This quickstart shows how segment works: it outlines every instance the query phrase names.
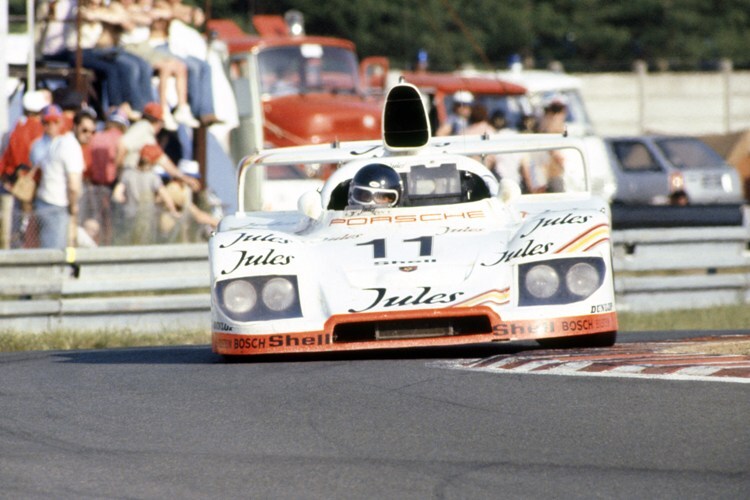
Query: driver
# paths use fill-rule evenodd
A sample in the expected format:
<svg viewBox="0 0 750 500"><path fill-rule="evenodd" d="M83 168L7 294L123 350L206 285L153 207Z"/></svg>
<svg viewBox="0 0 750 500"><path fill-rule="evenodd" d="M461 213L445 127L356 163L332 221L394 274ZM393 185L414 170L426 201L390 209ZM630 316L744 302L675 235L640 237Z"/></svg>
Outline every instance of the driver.
<svg viewBox="0 0 750 500"><path fill-rule="evenodd" d="M364 209L387 208L396 206L401 198L402 190L402 183L400 175L390 166L379 163L374 163L362 167L354 176L350 184L348 194L348 208L360 208Z"/></svg>

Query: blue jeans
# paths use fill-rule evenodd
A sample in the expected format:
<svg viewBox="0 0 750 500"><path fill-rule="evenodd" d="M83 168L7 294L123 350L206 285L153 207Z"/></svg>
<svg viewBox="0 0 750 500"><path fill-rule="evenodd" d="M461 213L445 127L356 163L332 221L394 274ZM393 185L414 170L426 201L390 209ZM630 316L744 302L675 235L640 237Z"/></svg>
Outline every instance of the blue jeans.
<svg viewBox="0 0 750 500"><path fill-rule="evenodd" d="M154 100L154 93L151 81L153 70L152 66L142 58L118 48L82 49L82 66L99 74L104 78L103 87L106 91L109 106L118 106L127 101L133 110L142 111L146 103ZM62 53L47 57L47 59L64 61L73 66L75 65L75 53L71 51L63 51Z"/></svg>
<svg viewBox="0 0 750 500"><path fill-rule="evenodd" d="M36 199L34 203L35 214L39 225L39 232L40 248L50 248L65 249L68 245L67 237L70 218L67 207L62 207L47 203L40 199Z"/></svg>

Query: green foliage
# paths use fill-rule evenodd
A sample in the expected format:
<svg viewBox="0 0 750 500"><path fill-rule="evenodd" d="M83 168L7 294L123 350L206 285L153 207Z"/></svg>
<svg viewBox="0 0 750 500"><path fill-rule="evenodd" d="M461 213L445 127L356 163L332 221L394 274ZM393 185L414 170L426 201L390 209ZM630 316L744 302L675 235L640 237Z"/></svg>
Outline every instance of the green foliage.
<svg viewBox="0 0 750 500"><path fill-rule="evenodd" d="M631 0L627 2L602 0L423 0L417 2L405 0L327 0L212 0L212 17L232 17L248 30L252 14L281 14L292 8L304 12L308 33L343 37L356 42L360 56L387 55L396 67L412 66L420 48L429 51L431 68L435 70L452 70L463 65L505 67L510 56L515 53L533 59L539 68L555 60L560 61L570 70L628 70L635 59L643 59L655 66L677 69L714 69L721 58L731 58L737 68L750 67L750 52L746 49L750 36L750 0L723 0L712 2L697 0ZM194 0L189 3L201 4L201 0Z"/></svg>
<svg viewBox="0 0 750 500"><path fill-rule="evenodd" d="M750 0L718 0L710 3L700 0L632 0L626 1L590 0L358 0L210 0L182 0L188 4L209 7L211 18L232 18L245 30L252 31L251 19L254 14L280 14L295 8L305 15L308 33L343 37L356 42L360 56L387 55L395 67L407 67L413 64L420 49L427 50L433 70L452 70L464 65L505 67L510 56L517 53L543 68L553 61L560 61L571 71L628 70L636 59L646 60L650 65L675 69L715 69L722 57L732 59L736 68L750 68ZM8 6L10 17L26 15L26 0L9 0Z"/></svg>

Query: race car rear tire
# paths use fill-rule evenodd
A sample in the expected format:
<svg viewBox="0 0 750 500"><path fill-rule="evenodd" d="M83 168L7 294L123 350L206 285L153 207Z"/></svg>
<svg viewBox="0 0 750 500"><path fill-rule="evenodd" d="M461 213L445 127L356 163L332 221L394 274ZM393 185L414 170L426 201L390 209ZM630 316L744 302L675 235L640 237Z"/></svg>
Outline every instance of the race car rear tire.
<svg viewBox="0 0 750 500"><path fill-rule="evenodd" d="M542 348L582 348L605 347L610 347L615 344L617 335L616 331L595 334L544 339L538 339L537 341Z"/></svg>

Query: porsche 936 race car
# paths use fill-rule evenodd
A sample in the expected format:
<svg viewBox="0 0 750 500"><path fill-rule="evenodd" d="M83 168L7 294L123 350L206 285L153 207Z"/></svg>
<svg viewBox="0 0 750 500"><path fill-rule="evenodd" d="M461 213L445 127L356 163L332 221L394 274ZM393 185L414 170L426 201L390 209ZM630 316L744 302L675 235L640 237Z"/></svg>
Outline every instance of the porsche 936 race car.
<svg viewBox="0 0 750 500"><path fill-rule="evenodd" d="M383 110L383 140L272 149L247 157L240 163L238 212L223 219L210 241L212 348L217 354L238 355L393 348L527 340L564 345L603 346L615 343L617 326L611 257L609 206L586 191L586 154L577 139L560 135L513 135L432 137L419 90L405 83L390 90ZM248 173L263 166L332 163L339 166L320 189L301 196L298 211L270 212L244 212ZM522 195L516 183L497 180L481 160L492 154L510 158L524 157L541 164L552 152L564 152L578 161L567 162L566 175L577 173L581 179L566 181L566 192ZM397 173L390 186L371 176L363 185L357 177L377 170Z"/></svg>

